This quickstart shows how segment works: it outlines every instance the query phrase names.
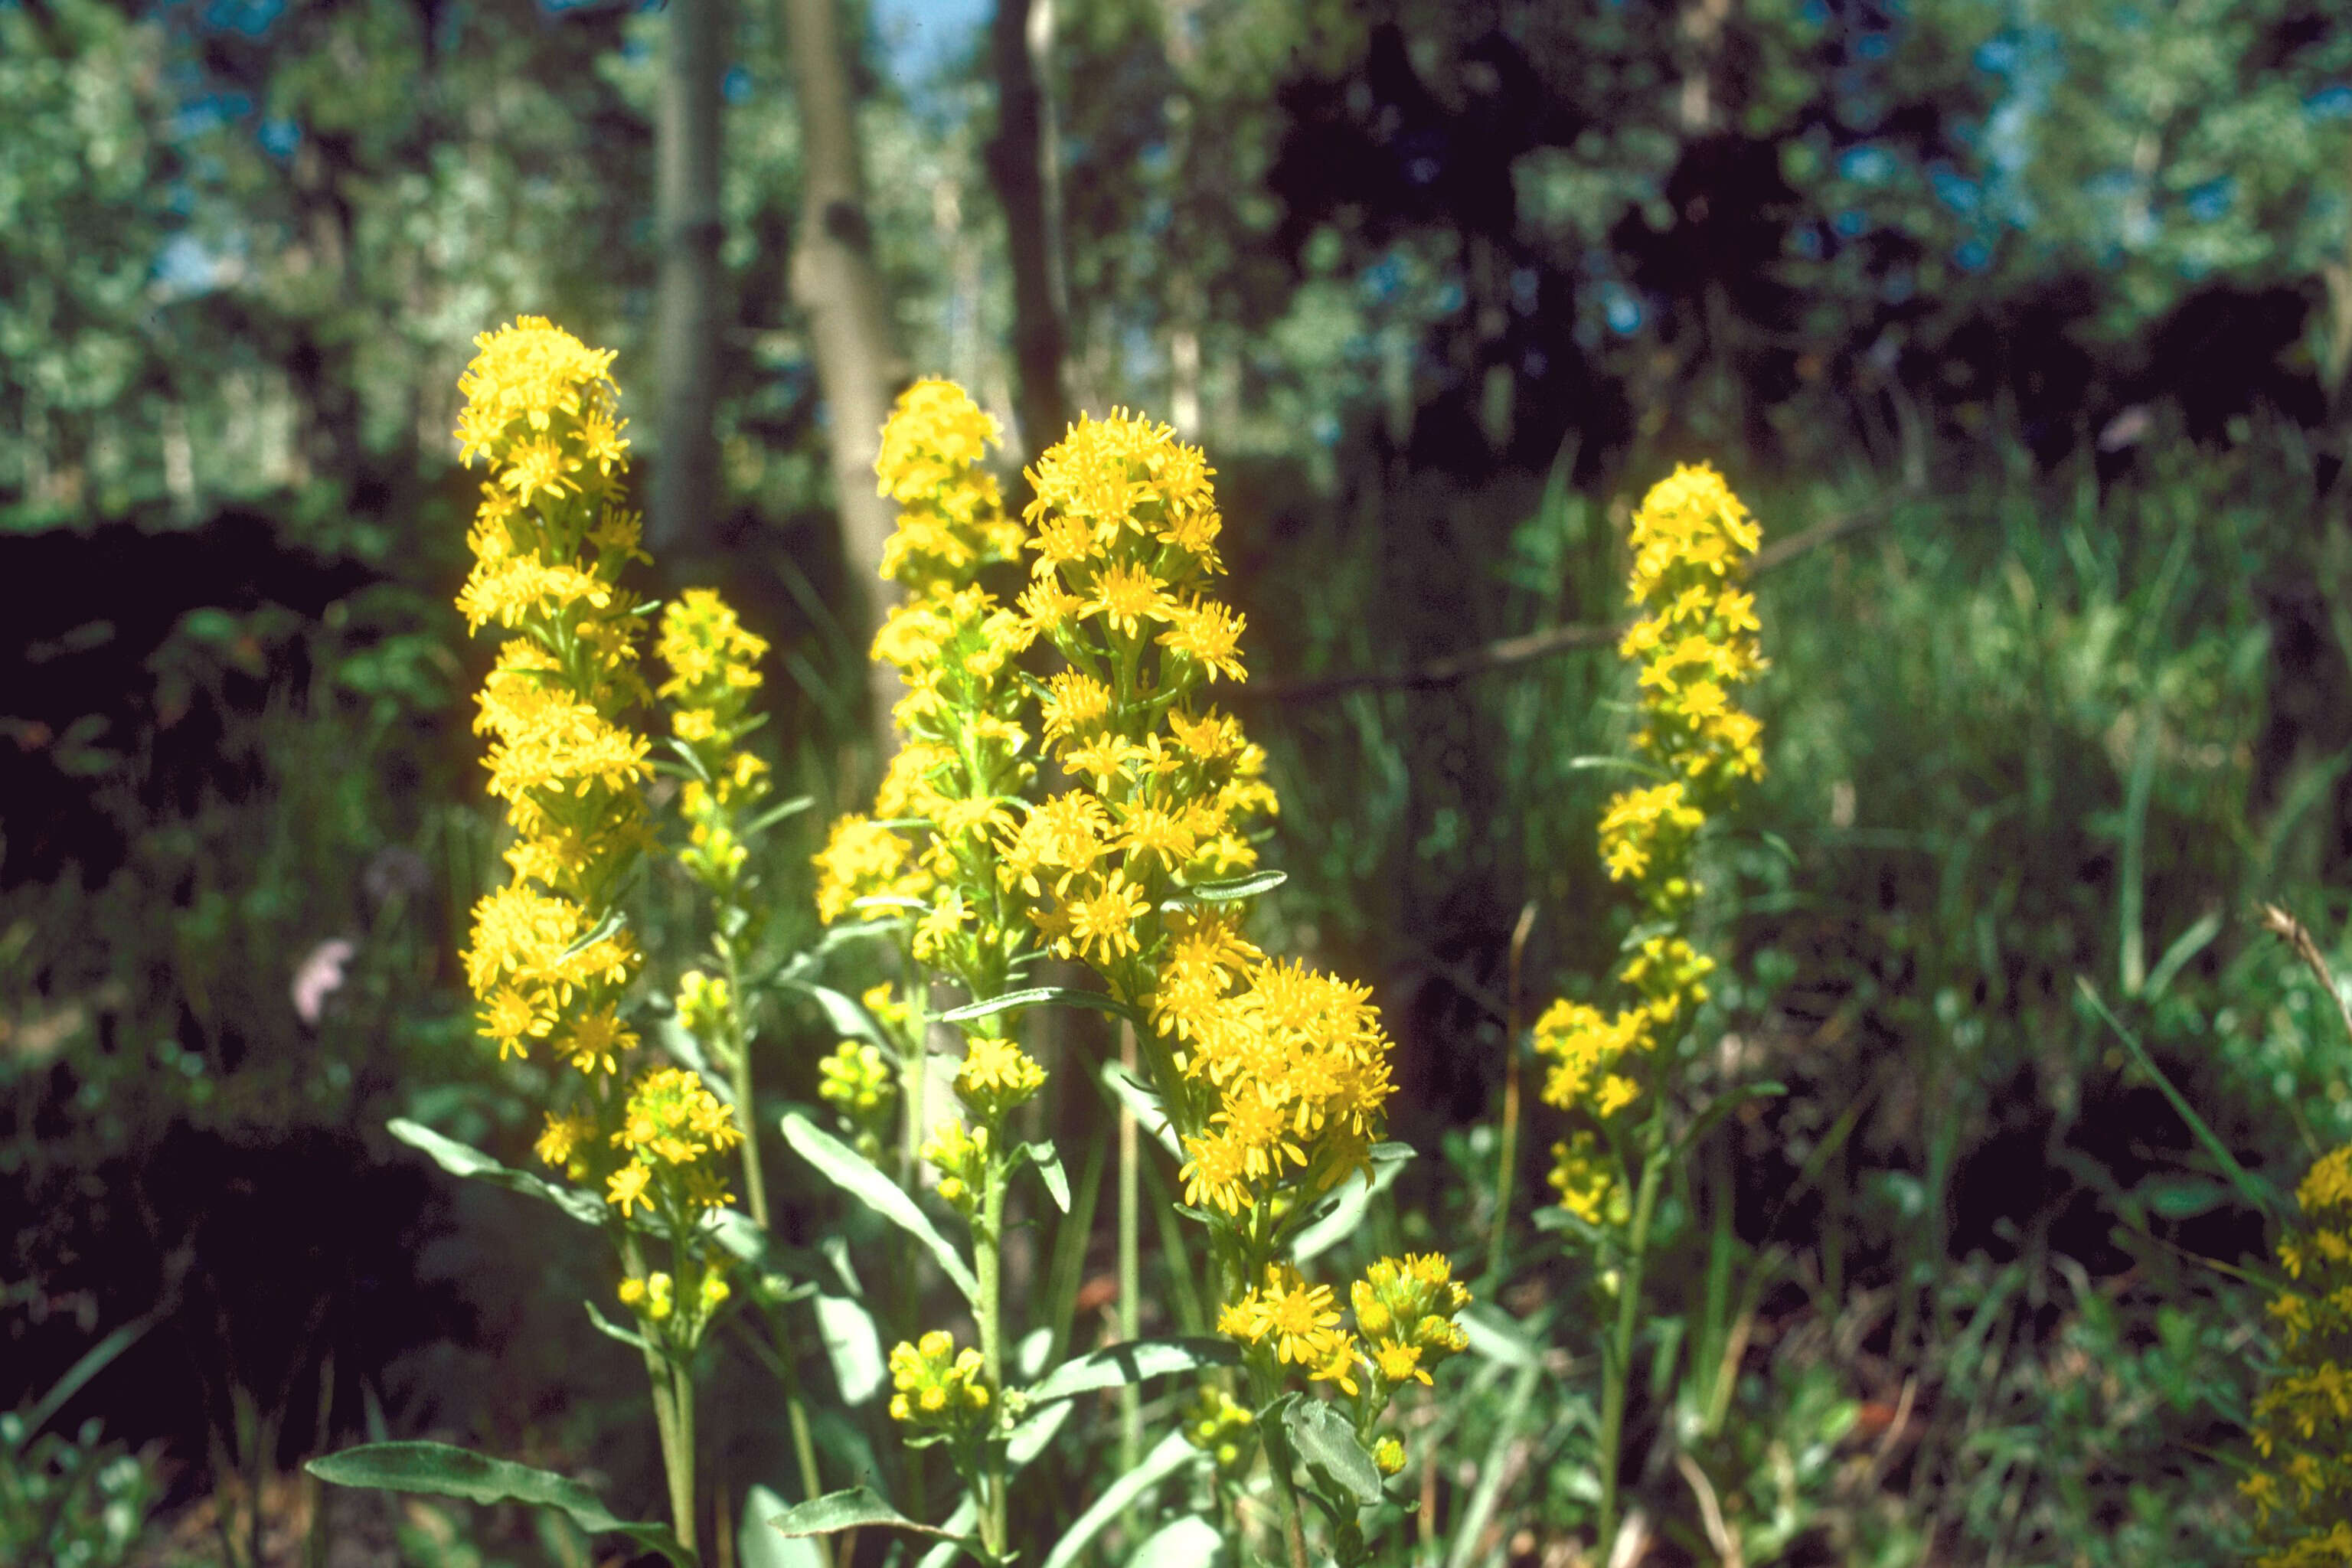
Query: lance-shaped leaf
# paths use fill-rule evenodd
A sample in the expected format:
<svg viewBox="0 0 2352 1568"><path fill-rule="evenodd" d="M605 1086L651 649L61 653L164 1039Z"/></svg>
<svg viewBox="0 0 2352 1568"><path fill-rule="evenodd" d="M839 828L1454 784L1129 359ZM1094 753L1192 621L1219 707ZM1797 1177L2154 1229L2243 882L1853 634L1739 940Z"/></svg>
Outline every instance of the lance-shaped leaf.
<svg viewBox="0 0 2352 1568"><path fill-rule="evenodd" d="M1206 880L1180 888L1178 902L1185 900L1213 902L1240 900L1270 891L1287 881L1286 873L1272 869L1260 869L1225 878Z"/></svg>
<svg viewBox="0 0 2352 1568"><path fill-rule="evenodd" d="M858 1487L829 1493L773 1516L768 1521L769 1527L788 1537L820 1535L871 1527L895 1528L934 1536L950 1536L951 1531L907 1518L869 1489Z"/></svg>
<svg viewBox="0 0 2352 1568"><path fill-rule="evenodd" d="M484 1504L509 1500L561 1510L585 1532L620 1534L682 1568L699 1568L697 1555L678 1542L667 1525L616 1520L592 1489L561 1475L497 1459L450 1445L425 1442L394 1442L362 1446L309 1461L307 1470L334 1485L453 1497Z"/></svg>
<svg viewBox="0 0 2352 1568"><path fill-rule="evenodd" d="M783 1118L782 1131L789 1145L830 1180L886 1219L903 1229L930 1251L947 1275L970 1300L977 1296L978 1285L971 1267L902 1189L849 1147L795 1111Z"/></svg>
<svg viewBox="0 0 2352 1568"><path fill-rule="evenodd" d="M602 1333L643 1352L650 1351L652 1347L641 1334L615 1324L606 1318L593 1300L583 1300L583 1304L593 1325Z"/></svg>
<svg viewBox="0 0 2352 1568"><path fill-rule="evenodd" d="M884 1381L886 1366L873 1319L862 1304L846 1297L817 1291L814 1307L820 1335L844 1402L856 1407L872 1398Z"/></svg>
<svg viewBox="0 0 2352 1568"><path fill-rule="evenodd" d="M1105 1062L1100 1068L1100 1079L1112 1095L1136 1117L1141 1128L1151 1134L1171 1156L1181 1161L1183 1154L1161 1100L1119 1062Z"/></svg>
<svg viewBox="0 0 2352 1568"><path fill-rule="evenodd" d="M1238 1364L1238 1347L1223 1338L1139 1339L1117 1344L1066 1363L1026 1392L1031 1405L1071 1397L1083 1393L1141 1382L1151 1377L1198 1371L1205 1367Z"/></svg>
<svg viewBox="0 0 2352 1568"><path fill-rule="evenodd" d="M1070 1211L1071 1198L1066 1176L1057 1151L1052 1142L1042 1141L1021 1144L1021 1151L1035 1167L1059 1210L1066 1215Z"/></svg>
<svg viewBox="0 0 2352 1568"><path fill-rule="evenodd" d="M1013 991L992 997L971 1002L938 1015L940 1022L952 1024L971 1021L1018 1009L1046 1005L1063 1005L1087 1007L1117 1016L1144 1027L1149 1026L1132 1008L1102 993L1056 986L1043 986Z"/></svg>
<svg viewBox="0 0 2352 1568"><path fill-rule="evenodd" d="M763 1485L754 1484L746 1489L736 1542L740 1568L825 1568L827 1558L824 1549L809 1537L785 1537L765 1527L768 1520L782 1513L791 1506L778 1494Z"/></svg>
<svg viewBox="0 0 2352 1568"><path fill-rule="evenodd" d="M1043 1568L1068 1568L1104 1529L1160 1480L1200 1456L1181 1429L1168 1433L1139 1463L1112 1482L1066 1531L1043 1562Z"/></svg>
<svg viewBox="0 0 2352 1568"><path fill-rule="evenodd" d="M568 1186L560 1186L530 1173L512 1169L481 1152L415 1121L394 1118L386 1126L394 1137L425 1152L445 1170L457 1175L483 1181L551 1203L573 1218L599 1227L611 1216L607 1205L589 1192Z"/></svg>
<svg viewBox="0 0 2352 1568"><path fill-rule="evenodd" d="M1143 1542L1128 1560L1126 1568L1192 1568L1215 1561L1223 1542L1214 1525L1198 1515L1187 1515L1169 1522Z"/></svg>
<svg viewBox="0 0 2352 1568"><path fill-rule="evenodd" d="M824 1013L829 1026L840 1035L875 1045L895 1064L902 1055L898 1045L870 1010L859 1000L831 987L787 975L778 983L812 998Z"/></svg>

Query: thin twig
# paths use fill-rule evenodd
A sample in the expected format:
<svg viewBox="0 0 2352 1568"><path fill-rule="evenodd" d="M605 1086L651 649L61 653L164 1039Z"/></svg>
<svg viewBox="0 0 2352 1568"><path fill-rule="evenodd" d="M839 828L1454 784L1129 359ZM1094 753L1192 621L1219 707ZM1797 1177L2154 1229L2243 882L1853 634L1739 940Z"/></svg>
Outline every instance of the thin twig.
<svg viewBox="0 0 2352 1568"><path fill-rule="evenodd" d="M1361 671L1289 681L1272 681L1235 688L1234 700L1300 702L1318 700L1360 689L1425 689L1451 685L1473 676L1581 648L1616 646L1631 623L1563 625L1502 639L1401 671ZM1887 521L1891 505L1882 502L1778 541L1759 551L1748 572L1751 577L1775 569L1832 541Z"/></svg>
<svg viewBox="0 0 2352 1568"><path fill-rule="evenodd" d="M2286 940L2302 961L2312 972L2326 993L2335 1004L2348 1037L2352 1037L2352 1007L2336 984L2326 961L2310 932L2298 920L2277 905L2263 905L2263 913L2264 928Z"/></svg>

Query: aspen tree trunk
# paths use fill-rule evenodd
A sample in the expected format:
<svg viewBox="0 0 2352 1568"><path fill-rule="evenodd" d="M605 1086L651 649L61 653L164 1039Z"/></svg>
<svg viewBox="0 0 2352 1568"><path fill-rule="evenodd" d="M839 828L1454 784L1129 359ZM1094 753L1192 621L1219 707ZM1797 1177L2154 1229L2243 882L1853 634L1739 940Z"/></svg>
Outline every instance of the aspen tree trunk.
<svg viewBox="0 0 2352 1568"><path fill-rule="evenodd" d="M713 419L718 344L719 206L721 0L670 0L657 134L657 219L662 247L656 313L659 458L653 476L646 537L654 552L680 564L716 553L717 460Z"/></svg>
<svg viewBox="0 0 2352 1568"><path fill-rule="evenodd" d="M872 627L896 594L878 575L885 542L896 525L893 507L877 492L873 465L896 388L905 376L890 312L875 258L848 73L836 24L835 0L782 0L802 132L804 190L792 266L793 296L809 319L818 376L827 405L829 454L851 591L859 600L845 619ZM894 670L866 663L869 724L884 761L897 749L889 715L900 687Z"/></svg>
<svg viewBox="0 0 2352 1568"><path fill-rule="evenodd" d="M1168 324L1170 422L1181 438L1199 441L1202 423L1202 292L1183 246L1179 245L1169 251L1165 307ZM1163 107L1169 130L1169 196L1181 233L1192 180L1191 160L1195 116L1192 90L1199 52L1192 33L1199 0L1163 0L1161 14L1163 55L1174 85Z"/></svg>
<svg viewBox="0 0 2352 1568"><path fill-rule="evenodd" d="M1005 216L1013 287L1017 433L1024 461L1032 461L1064 435L1071 417L1066 369L1068 305L1064 261L1057 124L1049 67L1054 30L1053 0L999 0L991 30L992 58L998 84L998 129L986 152L989 173Z"/></svg>

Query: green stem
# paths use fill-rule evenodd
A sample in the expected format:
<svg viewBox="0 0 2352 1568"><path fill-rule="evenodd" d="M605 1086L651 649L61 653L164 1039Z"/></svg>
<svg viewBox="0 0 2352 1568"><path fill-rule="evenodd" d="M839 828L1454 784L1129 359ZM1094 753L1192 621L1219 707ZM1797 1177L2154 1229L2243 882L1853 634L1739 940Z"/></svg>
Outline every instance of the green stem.
<svg viewBox="0 0 2352 1568"><path fill-rule="evenodd" d="M926 1087L928 1076L928 975L908 952L902 949L902 971L906 977L908 1014L908 1054L900 1074L905 1114L899 1172L900 1186L911 1195L918 1192L920 1151L927 1131L924 1125Z"/></svg>
<svg viewBox="0 0 2352 1568"><path fill-rule="evenodd" d="M1002 1127L990 1125L981 1214L973 1230L978 1291L974 1306L985 1380L992 1394L990 1436L981 1451L977 1495L982 1543L992 1562L1000 1561L1006 1551L1008 1507L1004 1442L1003 1359L1001 1293L1001 1233L1011 1163L1002 1155Z"/></svg>
<svg viewBox="0 0 2352 1568"><path fill-rule="evenodd" d="M1618 1522L1620 1459L1632 1358L1651 1222L1664 1174L1663 1124L1664 1098L1661 1094L1643 1137L1643 1166L1630 1230L1626 1260L1619 1282L1618 1312L1604 1367L1604 1394L1600 1445L1601 1494L1598 1551L1604 1558L1612 1550Z"/></svg>
<svg viewBox="0 0 2352 1568"><path fill-rule="evenodd" d="M695 1538L692 1436L693 1415L689 1388L680 1400L682 1376L671 1363L667 1352L656 1345L654 1325L641 1320L650 1395L658 1435L672 1511L674 1531L681 1544L692 1551ZM625 1234L620 1247L628 1276L641 1279L646 1275L636 1237Z"/></svg>
<svg viewBox="0 0 2352 1568"><path fill-rule="evenodd" d="M739 964L733 941L722 939L721 944L728 996L727 1030L735 1113L740 1143L748 1209L753 1221L764 1232L771 1225L756 1125L750 1032L744 1023Z"/></svg>
<svg viewBox="0 0 2352 1568"><path fill-rule="evenodd" d="M1118 1322L1120 1340L1130 1342L1139 1338L1139 1240L1140 1216L1139 1121L1133 1111L1122 1100L1118 1118L1118 1149L1117 1264L1119 1298ZM1133 1382L1123 1385L1121 1396L1120 1474L1132 1470L1140 1460L1142 1450L1142 1417L1139 1388ZM1133 1077L1139 1065L1136 1034L1132 1025L1121 1022L1120 1052L1122 1067Z"/></svg>
<svg viewBox="0 0 2352 1568"><path fill-rule="evenodd" d="M1500 1288L1505 1279L1508 1226L1515 1192L1522 1110L1523 1041L1520 1011L1520 973L1526 945L1538 908L1532 900L1522 909L1508 949L1507 1011L1506 1076L1495 1202L1485 1283L1487 1291Z"/></svg>
<svg viewBox="0 0 2352 1568"><path fill-rule="evenodd" d="M1301 1509L1294 1478L1295 1458L1280 1415L1260 1418L1260 1433L1275 1483L1288 1568L1309 1568ZM1250 1370L1255 1402L1262 1411L1281 1393L1276 1380L1261 1354L1252 1353Z"/></svg>

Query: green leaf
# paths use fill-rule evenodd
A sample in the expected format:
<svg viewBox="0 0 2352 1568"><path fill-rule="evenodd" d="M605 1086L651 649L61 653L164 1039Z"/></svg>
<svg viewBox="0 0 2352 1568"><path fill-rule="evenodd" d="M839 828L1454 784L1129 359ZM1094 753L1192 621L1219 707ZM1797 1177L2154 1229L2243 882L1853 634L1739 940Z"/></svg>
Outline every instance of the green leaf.
<svg viewBox="0 0 2352 1568"><path fill-rule="evenodd" d="M1200 1457L1181 1429L1170 1432L1133 1468L1112 1482L1071 1525L1044 1560L1043 1568L1068 1568L1106 1527L1166 1477ZM1205 1558L1192 1558L1190 1563L1204 1562Z"/></svg>
<svg viewBox="0 0 2352 1568"><path fill-rule="evenodd" d="M625 929L628 923L626 914L616 907L609 911L588 931L578 938L558 956L558 963L577 956L590 948Z"/></svg>
<svg viewBox="0 0 2352 1568"><path fill-rule="evenodd" d="M898 1044L862 1002L831 987L788 977L780 977L780 984L811 997L824 1013L829 1026L840 1035L874 1044L895 1064L901 1057Z"/></svg>
<svg viewBox="0 0 2352 1568"><path fill-rule="evenodd" d="M968 1300L976 1298L979 1285L969 1265L905 1192L847 1145L819 1129L795 1110L785 1117L781 1124L787 1143L820 1173L877 1214L908 1233L927 1248Z"/></svg>
<svg viewBox="0 0 2352 1568"><path fill-rule="evenodd" d="M1022 1148L1026 1156L1036 1167L1050 1194L1063 1214L1069 1214L1071 1202L1066 1176L1055 1145L1049 1140L1025 1143Z"/></svg>
<svg viewBox="0 0 2352 1568"><path fill-rule="evenodd" d="M813 806L814 803L813 796L803 796L778 804L754 818L742 828L739 837L748 840L785 820Z"/></svg>
<svg viewBox="0 0 2352 1568"><path fill-rule="evenodd" d="M1360 1506L1378 1502L1382 1495L1381 1479L1376 1465L1357 1436L1353 1426L1328 1402L1305 1397L1291 1404L1282 1414L1297 1452L1323 1492L1335 1502L1350 1496Z"/></svg>
<svg viewBox="0 0 2352 1568"><path fill-rule="evenodd" d="M1167 1523L1144 1541L1128 1560L1126 1568L1198 1568L1215 1560L1224 1542L1213 1524L1197 1515L1187 1515Z"/></svg>
<svg viewBox="0 0 2352 1568"><path fill-rule="evenodd" d="M1141 1027L1147 1025L1132 1009L1104 994L1066 987L1047 986L1012 991L992 998L971 1002L938 1015L938 1022L952 1024L976 1020L1023 1008L1050 1004L1083 1006L1121 1016Z"/></svg>
<svg viewBox="0 0 2352 1568"><path fill-rule="evenodd" d="M1788 1092L1785 1086L1776 1081L1759 1081L1736 1087L1719 1095L1695 1117L1675 1143L1673 1158L1679 1159L1683 1152L1696 1145L1726 1117L1739 1107L1759 1100L1784 1095Z"/></svg>
<svg viewBox="0 0 2352 1568"><path fill-rule="evenodd" d="M1475 1302L1457 1315L1457 1321L1465 1334L1470 1351L1485 1359L1514 1369L1528 1369L1540 1365L1540 1349L1527 1337L1522 1326L1486 1302Z"/></svg>
<svg viewBox="0 0 2352 1568"><path fill-rule="evenodd" d="M1024 1468L1047 1447L1067 1419L1075 1405L1066 1401L1058 1401L1027 1416L1013 1428L1007 1440L1006 1457L1008 1465L1015 1471Z"/></svg>
<svg viewBox="0 0 2352 1568"><path fill-rule="evenodd" d="M823 1550L807 1537L786 1537L763 1527L767 1520L785 1511L789 1506L779 1495L765 1486L754 1484L746 1490L737 1541L741 1568L824 1568L825 1559Z"/></svg>
<svg viewBox="0 0 2352 1568"><path fill-rule="evenodd" d="M2211 1154L2232 1184L2253 1209L2275 1216L2291 1212L2287 1200L2272 1186L2246 1170L2152 1059L2138 1040L2117 1020L2085 977L2076 976L2080 994L2117 1036L2196 1136Z"/></svg>
<svg viewBox="0 0 2352 1568"><path fill-rule="evenodd" d="M2232 1201L2233 1190L2226 1184L2210 1178L2188 1175L2150 1176L2137 1184L2132 1194L2158 1216L2174 1221L2202 1215Z"/></svg>
<svg viewBox="0 0 2352 1568"><path fill-rule="evenodd" d="M1118 1343L1062 1364L1026 1392L1031 1405L1097 1390L1139 1383L1151 1377L1197 1371L1208 1366L1239 1364L1239 1352L1232 1342L1220 1338L1144 1339Z"/></svg>
<svg viewBox="0 0 2352 1568"><path fill-rule="evenodd" d="M919 1562L918 1568L950 1568L962 1555L960 1541L953 1539L942 1541L929 1549ZM947 1531L962 1532L973 1530L978 1522L978 1507L967 1493L943 1526Z"/></svg>
<svg viewBox="0 0 2352 1568"><path fill-rule="evenodd" d="M886 1365L873 1318L860 1302L820 1290L814 1302L819 1332L844 1402L855 1407L871 1399L884 1382Z"/></svg>
<svg viewBox="0 0 2352 1568"><path fill-rule="evenodd" d="M1211 902L1234 901L1256 896L1279 887L1287 880L1286 873L1273 869L1260 869L1255 871L1184 886L1179 889L1182 899Z"/></svg>
<svg viewBox="0 0 2352 1568"><path fill-rule="evenodd" d="M593 1326L603 1334L644 1352L653 1349L641 1334L614 1324L604 1316L593 1300L583 1300L583 1304Z"/></svg>
<svg viewBox="0 0 2352 1568"><path fill-rule="evenodd" d="M305 1469L333 1485L452 1497L486 1504L509 1500L561 1510L585 1532L620 1534L682 1568L699 1568L697 1555L678 1542L667 1525L620 1521L612 1515L593 1490L568 1478L437 1442L394 1442L362 1446L310 1461Z"/></svg>
<svg viewBox="0 0 2352 1568"><path fill-rule="evenodd" d="M950 1531L906 1518L874 1492L861 1486L830 1493L790 1509L767 1520L769 1527L788 1537L812 1536L872 1527L896 1528L935 1536L948 1536Z"/></svg>
<svg viewBox="0 0 2352 1568"><path fill-rule="evenodd" d="M1184 1156L1160 1098L1120 1063L1106 1061L1099 1070L1100 1081L1122 1105L1135 1115L1141 1128L1151 1134L1172 1157L1181 1161Z"/></svg>
<svg viewBox="0 0 2352 1568"><path fill-rule="evenodd" d="M395 1118L385 1124L392 1136L423 1152L450 1173L486 1182L547 1201L584 1224L602 1227L611 1216L609 1207L589 1192L569 1186L560 1186L528 1173L514 1170L470 1146L406 1119Z"/></svg>
<svg viewBox="0 0 2352 1568"><path fill-rule="evenodd" d="M1350 1177L1328 1201L1328 1206L1299 1231L1292 1246L1293 1259L1304 1264L1342 1240L1355 1231L1372 1198L1393 1184L1403 1165L1415 1153L1409 1144L1385 1142L1375 1146L1370 1153L1372 1167L1362 1181Z"/></svg>
<svg viewBox="0 0 2352 1568"><path fill-rule="evenodd" d="M21 1448L89 1382L164 1319L167 1309L160 1307L139 1319L117 1328L75 1362L35 1406L18 1418L10 1447Z"/></svg>
<svg viewBox="0 0 2352 1568"><path fill-rule="evenodd" d="M685 763L686 769L698 781L708 786L713 782L698 752L695 748L675 736L664 737L664 744Z"/></svg>

